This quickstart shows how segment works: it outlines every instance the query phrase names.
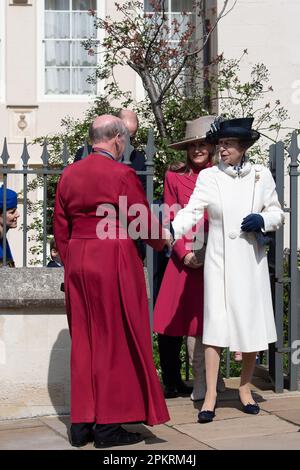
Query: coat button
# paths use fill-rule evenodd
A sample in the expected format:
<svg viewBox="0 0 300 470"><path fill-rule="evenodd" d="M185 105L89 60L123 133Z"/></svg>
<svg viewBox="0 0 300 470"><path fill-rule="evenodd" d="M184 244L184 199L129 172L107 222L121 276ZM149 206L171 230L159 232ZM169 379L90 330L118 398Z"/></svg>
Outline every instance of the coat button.
<svg viewBox="0 0 300 470"><path fill-rule="evenodd" d="M234 239L237 238L238 234L236 231L233 231L229 232L229 237L230 239Z"/></svg>

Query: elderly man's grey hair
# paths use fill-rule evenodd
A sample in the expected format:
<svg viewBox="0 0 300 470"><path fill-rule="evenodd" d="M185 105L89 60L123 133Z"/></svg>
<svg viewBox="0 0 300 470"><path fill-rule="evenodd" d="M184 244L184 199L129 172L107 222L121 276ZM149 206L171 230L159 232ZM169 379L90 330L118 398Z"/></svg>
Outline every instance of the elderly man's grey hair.
<svg viewBox="0 0 300 470"><path fill-rule="evenodd" d="M100 126L94 127L93 122L90 126L89 131L89 137L91 142L94 143L102 142L106 142L114 138L115 136L120 135L120 137L127 137L128 131L125 125L121 119L116 119Z"/></svg>

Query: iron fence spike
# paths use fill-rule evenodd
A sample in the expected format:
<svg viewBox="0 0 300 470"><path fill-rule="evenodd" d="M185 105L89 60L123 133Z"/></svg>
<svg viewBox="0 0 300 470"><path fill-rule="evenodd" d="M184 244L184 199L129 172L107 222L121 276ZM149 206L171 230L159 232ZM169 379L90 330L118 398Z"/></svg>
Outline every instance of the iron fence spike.
<svg viewBox="0 0 300 470"><path fill-rule="evenodd" d="M5 136L4 140L3 149L1 156L1 160L2 158L3 165L7 165L7 163L10 157L8 151L7 144L7 140Z"/></svg>
<svg viewBox="0 0 300 470"><path fill-rule="evenodd" d="M26 138L24 138L23 148L22 152L21 159L23 162L23 166L27 166L30 158L30 156L28 152L28 148Z"/></svg>
<svg viewBox="0 0 300 470"><path fill-rule="evenodd" d="M47 144L48 145L46 140L45 139L43 146L43 151L41 157L44 166L48 166L49 160L49 153L47 148Z"/></svg>
<svg viewBox="0 0 300 470"><path fill-rule="evenodd" d="M291 143L289 148L288 151L291 158L292 163L296 163L299 156L300 150L298 144L298 138L296 131L293 131L291 138Z"/></svg>

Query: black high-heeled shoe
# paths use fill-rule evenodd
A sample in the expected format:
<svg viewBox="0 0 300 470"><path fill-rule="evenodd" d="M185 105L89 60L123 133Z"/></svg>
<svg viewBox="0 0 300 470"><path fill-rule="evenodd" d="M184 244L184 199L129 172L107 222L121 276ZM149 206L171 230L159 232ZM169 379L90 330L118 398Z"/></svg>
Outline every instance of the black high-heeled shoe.
<svg viewBox="0 0 300 470"><path fill-rule="evenodd" d="M260 408L258 404L257 403L251 404L249 403L245 405L240 401L242 405L242 411L247 414L251 414L254 415L259 414L260 410Z"/></svg>
<svg viewBox="0 0 300 470"><path fill-rule="evenodd" d="M204 410L199 412L198 415L198 423L202 423L200 424L212 422L215 416L215 411L216 407L215 405L214 410Z"/></svg>

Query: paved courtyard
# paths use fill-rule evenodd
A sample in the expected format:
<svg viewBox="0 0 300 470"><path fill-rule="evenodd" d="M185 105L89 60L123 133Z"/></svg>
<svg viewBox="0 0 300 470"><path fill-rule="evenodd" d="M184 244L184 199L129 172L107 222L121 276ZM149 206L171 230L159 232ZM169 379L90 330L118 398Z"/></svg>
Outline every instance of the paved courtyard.
<svg viewBox="0 0 300 470"><path fill-rule="evenodd" d="M171 420L164 425L149 427L142 425L127 425L126 429L142 432L146 437L145 441L132 446L121 446L118 450L128 449L132 451L142 449L150 451L161 450L211 450L216 449L225 450L233 449L237 450L256 449L282 450L293 449L300 450L300 392L286 392L276 395L265 382L260 379L255 379L253 386L255 396L262 410L258 416L247 415L242 412L237 390L238 384L238 379L226 379L227 390L219 396L215 419L212 423L199 425L197 421L197 412L203 402L194 403L187 397L167 400ZM70 422L68 416L42 416L37 418L0 421L0 450L78 450L70 446L68 436ZM82 449L95 451L93 444L89 444Z"/></svg>

